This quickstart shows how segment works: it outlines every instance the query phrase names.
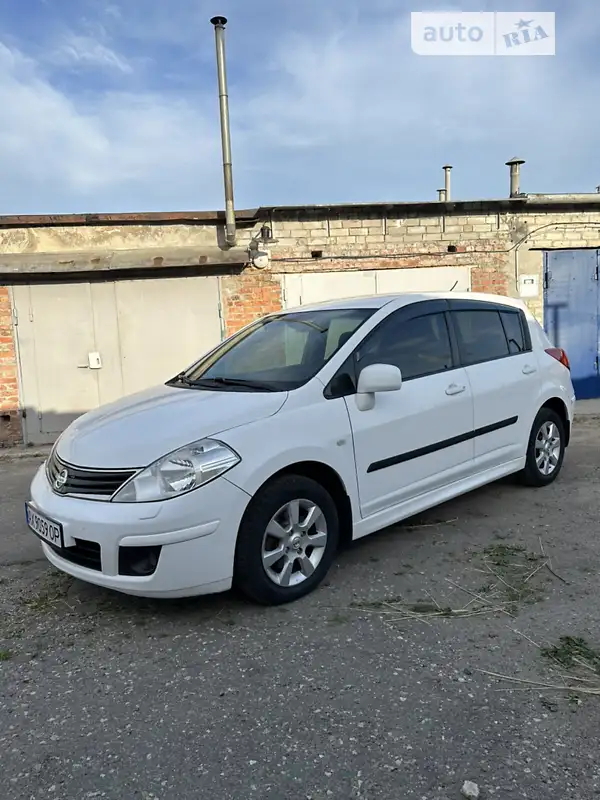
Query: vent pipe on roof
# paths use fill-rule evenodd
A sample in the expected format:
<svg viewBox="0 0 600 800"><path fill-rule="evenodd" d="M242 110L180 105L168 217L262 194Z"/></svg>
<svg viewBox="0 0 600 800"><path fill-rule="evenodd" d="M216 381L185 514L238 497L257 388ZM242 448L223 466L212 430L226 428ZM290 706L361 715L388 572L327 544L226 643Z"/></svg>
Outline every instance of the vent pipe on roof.
<svg viewBox="0 0 600 800"><path fill-rule="evenodd" d="M226 61L225 52L225 27L228 20L222 16L217 16L210 19L215 29L216 52L219 98L224 180L226 229L225 238L228 245L233 247L236 243L236 226L234 204L232 165L228 96L227 87Z"/></svg>
<svg viewBox="0 0 600 800"><path fill-rule="evenodd" d="M445 165L443 168L445 175L445 179L444 200L450 201L451 197L451 180L450 173L452 169L452 165Z"/></svg>
<svg viewBox="0 0 600 800"><path fill-rule="evenodd" d="M444 189L439 189L437 190L438 194L438 201L442 201L441 202L445 201L446 197L446 190Z"/></svg>
<svg viewBox="0 0 600 800"><path fill-rule="evenodd" d="M506 166L509 166L510 172L510 197L517 197L520 193L520 166L526 162L524 160L515 157L506 162Z"/></svg>

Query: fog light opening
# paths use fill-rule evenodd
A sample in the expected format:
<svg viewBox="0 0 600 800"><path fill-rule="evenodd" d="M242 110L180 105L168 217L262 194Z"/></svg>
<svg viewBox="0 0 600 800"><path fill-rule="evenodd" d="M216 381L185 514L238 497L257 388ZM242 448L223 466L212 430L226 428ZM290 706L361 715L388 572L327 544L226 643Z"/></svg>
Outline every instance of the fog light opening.
<svg viewBox="0 0 600 800"><path fill-rule="evenodd" d="M154 574L158 565L161 550L161 546L129 547L124 546L119 548L119 574L138 577L146 577Z"/></svg>

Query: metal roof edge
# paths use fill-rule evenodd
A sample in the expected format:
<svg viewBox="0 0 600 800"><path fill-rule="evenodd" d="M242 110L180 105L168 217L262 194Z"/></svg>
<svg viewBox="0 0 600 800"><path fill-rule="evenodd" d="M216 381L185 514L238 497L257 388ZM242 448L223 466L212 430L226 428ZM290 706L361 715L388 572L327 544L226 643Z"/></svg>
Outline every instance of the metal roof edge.
<svg viewBox="0 0 600 800"><path fill-rule="evenodd" d="M314 217L319 215L335 213L382 212L395 213L399 216L420 213L424 215L454 214L482 212L488 210L492 212L512 212L523 210L528 206L555 208L560 207L598 207L600 203L600 193L544 194L530 193L508 198L493 198L472 200L430 201L401 201L315 204L309 205L274 205L236 211L236 222L243 226L274 217L298 216L304 214ZM180 212L135 212L81 214L0 215L0 229L43 227L68 227L114 225L221 225L225 223L225 211L184 211Z"/></svg>
<svg viewBox="0 0 600 800"><path fill-rule="evenodd" d="M192 224L217 225L225 222L225 211L184 211L182 212L144 212L138 213L130 212L83 214L50 214L28 215L0 215L0 228L53 227L69 227L110 225L169 224ZM256 221L259 209L236 210L236 220L241 223Z"/></svg>

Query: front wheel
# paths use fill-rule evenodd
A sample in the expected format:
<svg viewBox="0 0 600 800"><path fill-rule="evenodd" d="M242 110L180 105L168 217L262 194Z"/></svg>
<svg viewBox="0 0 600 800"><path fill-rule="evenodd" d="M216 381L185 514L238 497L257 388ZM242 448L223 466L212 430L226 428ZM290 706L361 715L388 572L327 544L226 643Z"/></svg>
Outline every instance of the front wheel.
<svg viewBox="0 0 600 800"><path fill-rule="evenodd" d="M564 458L566 437L564 424L561 418L554 410L544 407L539 411L533 424L528 444L526 463L525 467L521 474L522 482L526 485L536 487L546 486L553 482L558 476L561 470Z"/></svg>
<svg viewBox="0 0 600 800"><path fill-rule="evenodd" d="M276 605L293 601L311 592L325 578L336 552L339 538L339 520L336 505L327 491L312 479L296 475L284 475L263 487L251 501L241 523L236 550L234 573L234 584L248 597L264 605Z"/></svg>

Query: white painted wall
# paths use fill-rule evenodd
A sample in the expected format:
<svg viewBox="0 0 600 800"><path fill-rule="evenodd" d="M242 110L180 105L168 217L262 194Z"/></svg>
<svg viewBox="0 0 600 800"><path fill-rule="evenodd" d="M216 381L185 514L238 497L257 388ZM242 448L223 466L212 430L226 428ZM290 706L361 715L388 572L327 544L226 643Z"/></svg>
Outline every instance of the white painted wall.
<svg viewBox="0 0 600 800"><path fill-rule="evenodd" d="M470 291L470 267L438 267L434 268L415 268L295 274L282 275L283 303L284 308L291 308L312 303L365 295L399 293L405 292L464 291Z"/></svg>

